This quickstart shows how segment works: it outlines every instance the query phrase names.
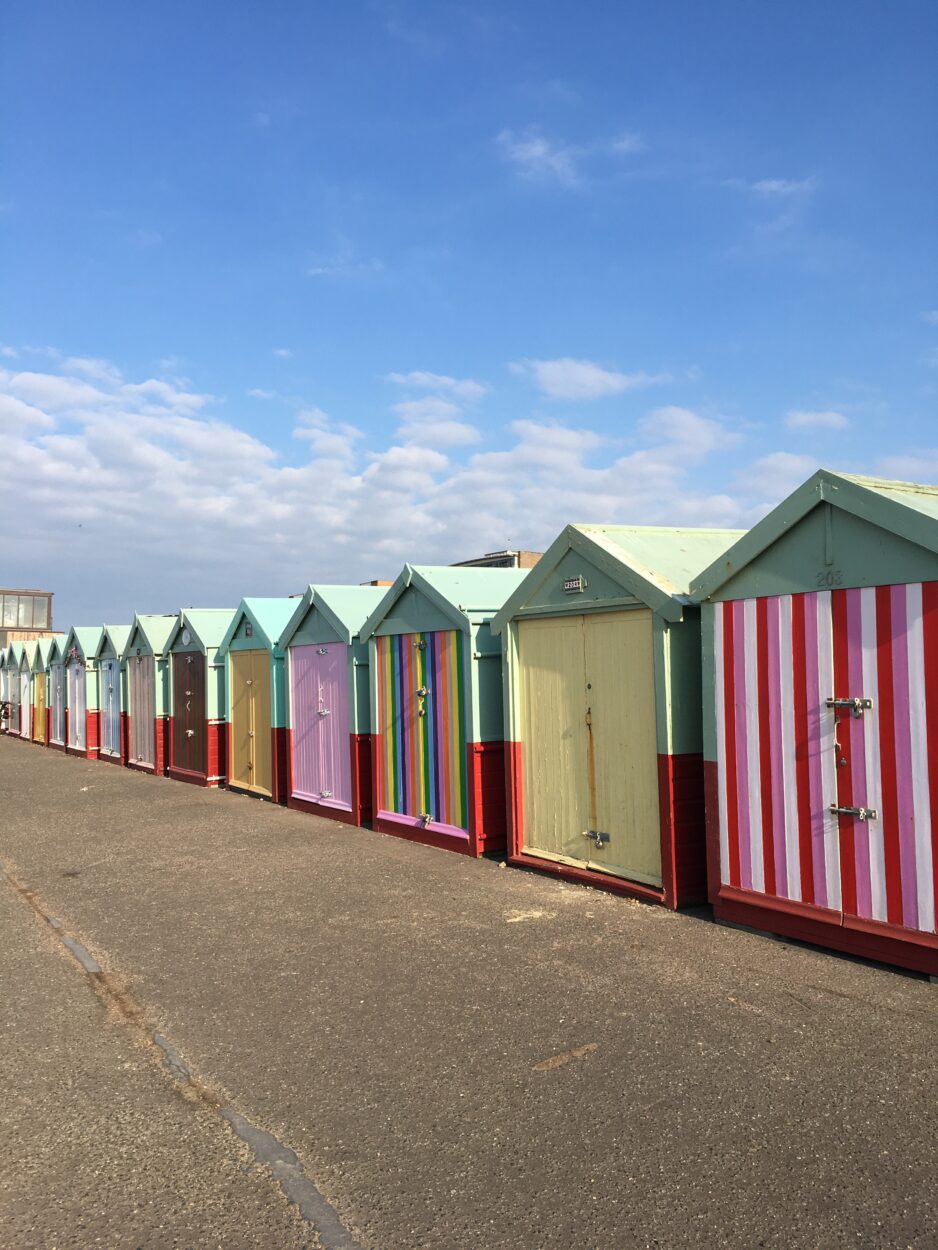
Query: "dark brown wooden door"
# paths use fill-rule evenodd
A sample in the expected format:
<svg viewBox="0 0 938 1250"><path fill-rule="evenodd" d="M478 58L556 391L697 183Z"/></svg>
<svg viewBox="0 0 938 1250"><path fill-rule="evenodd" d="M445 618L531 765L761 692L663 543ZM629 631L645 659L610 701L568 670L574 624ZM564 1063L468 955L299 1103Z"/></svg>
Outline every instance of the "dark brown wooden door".
<svg viewBox="0 0 938 1250"><path fill-rule="evenodd" d="M184 653L173 653L173 767L204 775L206 771L205 656L201 653L192 652Z"/></svg>

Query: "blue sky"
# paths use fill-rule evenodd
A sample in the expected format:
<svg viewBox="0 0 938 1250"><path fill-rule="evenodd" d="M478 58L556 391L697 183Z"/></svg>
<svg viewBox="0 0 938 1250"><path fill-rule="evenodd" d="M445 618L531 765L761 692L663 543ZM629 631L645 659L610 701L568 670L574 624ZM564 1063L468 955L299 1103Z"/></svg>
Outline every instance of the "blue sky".
<svg viewBox="0 0 938 1250"><path fill-rule="evenodd" d="M568 520L747 526L819 465L938 482L937 7L932 3L516 3L60 3L8 7L0 54L0 249L0 423L5 445L0 485L23 505L20 533L5 512L4 580L54 589L57 624L128 619L133 611L233 605L244 594L298 592L306 583L395 576L403 562L447 562L506 545L543 547Z"/></svg>

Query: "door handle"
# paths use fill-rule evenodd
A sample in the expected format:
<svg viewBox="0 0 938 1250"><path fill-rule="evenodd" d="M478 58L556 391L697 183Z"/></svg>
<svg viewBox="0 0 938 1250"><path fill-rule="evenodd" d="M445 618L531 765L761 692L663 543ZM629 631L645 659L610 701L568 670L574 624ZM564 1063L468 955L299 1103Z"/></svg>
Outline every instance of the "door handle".
<svg viewBox="0 0 938 1250"><path fill-rule="evenodd" d="M327 716L331 714L331 710L327 709L319 709L317 714L322 717Z"/></svg>
<svg viewBox="0 0 938 1250"><path fill-rule="evenodd" d="M864 807L839 806L836 804L830 804L829 811L833 814L839 815L852 816L861 821L868 821L877 819L877 810Z"/></svg>
<svg viewBox="0 0 938 1250"><path fill-rule="evenodd" d="M186 736L190 738L195 736L195 732L193 729L187 729L186 732Z"/></svg>
<svg viewBox="0 0 938 1250"><path fill-rule="evenodd" d="M604 832L593 830L585 830L581 832L581 836L593 842L598 849L610 842L610 835Z"/></svg>
<svg viewBox="0 0 938 1250"><path fill-rule="evenodd" d="M254 736L254 731L248 731L248 737L252 739L255 735Z"/></svg>

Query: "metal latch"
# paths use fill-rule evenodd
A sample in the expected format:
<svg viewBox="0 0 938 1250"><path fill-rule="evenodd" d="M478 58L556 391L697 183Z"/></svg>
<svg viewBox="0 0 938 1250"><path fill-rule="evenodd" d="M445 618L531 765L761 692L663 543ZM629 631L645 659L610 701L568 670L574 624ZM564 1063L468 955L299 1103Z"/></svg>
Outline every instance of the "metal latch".
<svg viewBox="0 0 938 1250"><path fill-rule="evenodd" d="M320 797L325 798L334 796L332 790L320 790Z"/></svg>
<svg viewBox="0 0 938 1250"><path fill-rule="evenodd" d="M420 814L418 818L420 822L426 826L431 822L432 818L432 814L429 812L425 812Z"/></svg>
<svg viewBox="0 0 938 1250"><path fill-rule="evenodd" d="M421 686L417 688L416 693L418 697L425 698L430 692L428 686Z"/></svg>
<svg viewBox="0 0 938 1250"><path fill-rule="evenodd" d="M850 698L839 698L831 697L826 700L826 706L833 708L840 707L844 707L849 709L855 718L860 718L864 709L872 709L874 701L870 698L862 698L858 697Z"/></svg>
<svg viewBox="0 0 938 1250"><path fill-rule="evenodd" d="M831 804L829 809L832 814L850 816L852 816L862 821L868 821L877 819L877 810L864 807L839 806L835 804Z"/></svg>
<svg viewBox="0 0 938 1250"><path fill-rule="evenodd" d="M583 830L580 835L592 841L593 841L596 847L600 848L605 844L609 843L611 836L607 833L595 830Z"/></svg>
<svg viewBox="0 0 938 1250"><path fill-rule="evenodd" d="M317 650L317 654L324 655L328 654L328 648L324 647L319 647Z"/></svg>
<svg viewBox="0 0 938 1250"><path fill-rule="evenodd" d="M248 737L253 739L254 735L254 731L248 731Z"/></svg>
<svg viewBox="0 0 938 1250"><path fill-rule="evenodd" d="M196 734L195 733L194 729L187 729L186 732L186 736L190 738L194 736Z"/></svg>
<svg viewBox="0 0 938 1250"><path fill-rule="evenodd" d="M327 716L331 714L331 709L319 709L317 714L322 717Z"/></svg>

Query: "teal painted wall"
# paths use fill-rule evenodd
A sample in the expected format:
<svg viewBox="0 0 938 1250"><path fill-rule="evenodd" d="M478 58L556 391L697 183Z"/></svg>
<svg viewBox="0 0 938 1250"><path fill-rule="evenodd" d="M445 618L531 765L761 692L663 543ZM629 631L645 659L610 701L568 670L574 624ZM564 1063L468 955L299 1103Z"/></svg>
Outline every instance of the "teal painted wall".
<svg viewBox="0 0 938 1250"><path fill-rule="evenodd" d="M715 593L714 601L781 595L841 587L863 587L938 579L938 555L893 534L870 522L822 502Z"/></svg>
<svg viewBox="0 0 938 1250"><path fill-rule="evenodd" d="M589 558L569 548L556 564L548 570L536 564L524 585L526 593L531 588L518 615L554 615L567 612L579 614L599 607L609 608L636 605L640 602L618 582L596 566ZM563 589L564 580L579 576L585 577L586 588L583 592L569 593Z"/></svg>
<svg viewBox="0 0 938 1250"><path fill-rule="evenodd" d="M434 605L415 586L409 586L394 604L389 615L381 623L375 631L377 635L383 636L419 632L454 629L454 620Z"/></svg>

